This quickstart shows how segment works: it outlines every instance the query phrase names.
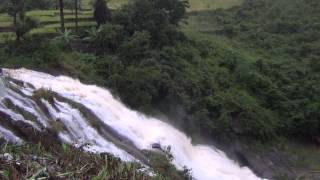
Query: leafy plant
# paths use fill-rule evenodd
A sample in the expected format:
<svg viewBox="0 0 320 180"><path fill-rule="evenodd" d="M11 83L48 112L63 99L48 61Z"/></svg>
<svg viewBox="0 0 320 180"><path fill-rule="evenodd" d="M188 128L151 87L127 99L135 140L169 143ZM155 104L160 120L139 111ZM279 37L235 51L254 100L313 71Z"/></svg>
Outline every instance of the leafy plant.
<svg viewBox="0 0 320 180"><path fill-rule="evenodd" d="M102 27L101 26L98 28L93 27L88 30L84 31L86 32L86 37L83 38L84 41L87 41L93 43L98 40L99 36L99 35L102 31Z"/></svg>
<svg viewBox="0 0 320 180"><path fill-rule="evenodd" d="M90 179L92 180L103 180L108 179L108 169L107 168L103 168L99 173L98 175L93 177L93 178Z"/></svg>
<svg viewBox="0 0 320 180"><path fill-rule="evenodd" d="M68 44L69 44L74 40L78 37L77 36L73 34L74 33L70 30L65 30L64 32L60 31L59 30L58 36L54 39L60 40Z"/></svg>
<svg viewBox="0 0 320 180"><path fill-rule="evenodd" d="M60 44L62 48L69 48L70 50L71 46L71 43L79 37L75 35L74 35L72 31L67 29L63 32L64 31L59 31L58 34L59 35L54 38L54 40L55 40Z"/></svg>

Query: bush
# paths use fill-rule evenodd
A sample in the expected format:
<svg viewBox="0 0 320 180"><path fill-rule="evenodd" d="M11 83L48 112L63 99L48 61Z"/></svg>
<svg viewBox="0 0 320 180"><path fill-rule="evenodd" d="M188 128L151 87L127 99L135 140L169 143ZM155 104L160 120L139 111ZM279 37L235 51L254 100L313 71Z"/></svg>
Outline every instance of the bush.
<svg viewBox="0 0 320 180"><path fill-rule="evenodd" d="M93 33L92 31L91 36L92 37L89 37L91 44L96 50L97 53L100 54L115 53L123 41L125 37L125 32L123 31L123 27L120 25L111 24L107 24L100 27L97 32Z"/></svg>
<svg viewBox="0 0 320 180"><path fill-rule="evenodd" d="M168 1L150 0L135 0L126 5L119 10L121 11L115 12L114 21L122 25L127 33L131 36L137 31L146 31L150 34L153 47L162 47L171 43L178 39L180 34L177 29L178 24L184 19L188 5L187 1L173 0Z"/></svg>
<svg viewBox="0 0 320 180"><path fill-rule="evenodd" d="M151 48L150 45L150 35L149 33L145 31L139 32L137 30L129 40L125 42L120 46L119 53L120 56L127 61L134 61L136 62L147 57Z"/></svg>

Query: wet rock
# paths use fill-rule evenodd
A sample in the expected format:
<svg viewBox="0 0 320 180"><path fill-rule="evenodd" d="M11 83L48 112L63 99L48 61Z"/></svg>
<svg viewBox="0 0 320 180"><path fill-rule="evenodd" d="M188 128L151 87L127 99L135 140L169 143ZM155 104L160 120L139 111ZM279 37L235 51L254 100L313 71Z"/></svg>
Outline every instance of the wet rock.
<svg viewBox="0 0 320 180"><path fill-rule="evenodd" d="M6 161L12 161L14 159L12 155L8 153L6 153L1 155L0 154L0 158L5 160Z"/></svg>
<svg viewBox="0 0 320 180"><path fill-rule="evenodd" d="M43 131L39 131L35 129L32 125L28 124L25 122L12 120L10 116L5 113L1 111L0 112L0 117L2 120L1 124L8 129L13 130L17 136L24 139L28 142L34 143L37 144L40 142L47 148L51 148L55 146L60 146L60 144L58 136L55 132L50 131L50 129Z"/></svg>
<svg viewBox="0 0 320 180"><path fill-rule="evenodd" d="M236 147L235 152L233 153L235 153L240 164L243 166L249 167L254 173L264 178L270 179L274 176L273 175L272 171L269 165L272 165L272 162L266 162L257 155L251 152L247 149L242 147Z"/></svg>
<svg viewBox="0 0 320 180"><path fill-rule="evenodd" d="M273 179L279 175L283 175L289 179L294 179L298 174L292 168L291 163L288 157L286 157L286 154L276 150L272 150L265 153L253 151L246 143L236 140L232 140L223 142L225 143L221 145L220 143L215 147L217 147L226 153L228 157L238 162L240 166L244 166L250 168L257 176L268 179Z"/></svg>
<svg viewBox="0 0 320 180"><path fill-rule="evenodd" d="M161 145L158 143L154 143L151 145L153 149L155 149L162 150Z"/></svg>

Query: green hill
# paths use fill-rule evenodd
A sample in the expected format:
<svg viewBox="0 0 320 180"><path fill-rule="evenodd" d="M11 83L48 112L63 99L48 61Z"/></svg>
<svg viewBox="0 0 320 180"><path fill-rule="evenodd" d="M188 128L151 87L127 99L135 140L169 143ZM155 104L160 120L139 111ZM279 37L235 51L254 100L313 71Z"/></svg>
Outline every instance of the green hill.
<svg viewBox="0 0 320 180"><path fill-rule="evenodd" d="M281 134L317 137L319 133L320 124L318 110L320 104L319 87L320 78L317 72L319 69L320 31L319 27L320 19L320 2L315 0L302 1L300 0L260 0L252 1L248 0L240 6L228 10L208 11L194 13L189 25L185 28L190 34L201 33L209 39L220 37L218 39L225 38L224 42L236 48L236 53L245 53L247 57L242 61L230 61L234 66L238 66L234 73L238 74L245 84L244 88L246 92L256 99L259 105L272 114L272 119L277 121L277 125ZM253 66L259 69L254 70ZM248 66L249 69L243 69ZM250 63L245 65L242 63ZM226 59L223 60L227 63Z"/></svg>

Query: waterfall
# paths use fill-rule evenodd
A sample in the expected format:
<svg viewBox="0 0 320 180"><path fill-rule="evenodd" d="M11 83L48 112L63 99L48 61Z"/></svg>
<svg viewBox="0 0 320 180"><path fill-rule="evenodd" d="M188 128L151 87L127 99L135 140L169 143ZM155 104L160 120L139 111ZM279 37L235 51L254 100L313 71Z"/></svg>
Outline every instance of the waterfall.
<svg viewBox="0 0 320 180"><path fill-rule="evenodd" d="M1 76L0 74L0 99L5 96L5 95L6 90L5 92L5 86Z"/></svg>
<svg viewBox="0 0 320 180"><path fill-rule="evenodd" d="M230 159L221 151L211 146L203 145L193 145L190 138L180 131L168 124L158 119L149 117L128 108L115 98L112 95L108 90L92 85L86 85L77 80L64 76L60 76L56 77L51 75L25 69L12 70L5 68L4 73L8 81L9 86L4 98L0 103L0 110L10 116L14 120L20 120L33 126L38 129L53 127L59 127L59 132L58 136L63 142L75 145L80 145L84 143L91 144L85 147L85 150L93 152L107 152L119 157L123 160L128 161L142 161L138 151L143 149L152 150L152 144L159 143L162 148L170 146L172 154L174 158L173 163L179 170L185 166L192 170L192 175L195 179L204 180L248 180L259 179L251 170L246 167L240 167L237 163ZM57 94L51 101L43 97L38 103L31 97L40 89L44 89ZM23 141L18 136L1 126L0 127L0 133L8 139L17 142ZM14 105L14 108L8 108L9 104ZM40 103L44 107L38 107ZM85 113L83 109L87 109Z"/></svg>

